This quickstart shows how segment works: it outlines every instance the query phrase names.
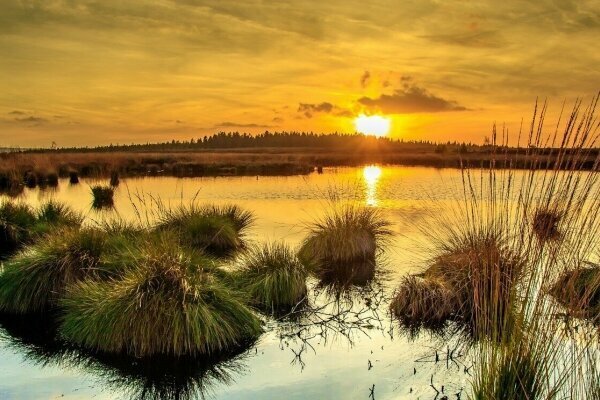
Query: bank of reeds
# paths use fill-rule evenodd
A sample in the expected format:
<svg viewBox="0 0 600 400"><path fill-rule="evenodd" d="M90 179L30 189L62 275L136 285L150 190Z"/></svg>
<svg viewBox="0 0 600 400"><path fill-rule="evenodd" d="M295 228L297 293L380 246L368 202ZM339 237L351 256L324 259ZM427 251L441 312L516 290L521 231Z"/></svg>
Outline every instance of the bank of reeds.
<svg viewBox="0 0 600 400"><path fill-rule="evenodd" d="M120 278L108 281L88 280L77 282L70 286L61 302L64 312L60 329L63 336L68 340L95 351L122 353L143 357L163 354L175 356L211 354L229 350L257 337L262 331L260 322L236 290L229 288L220 277L222 273L212 259L181 247L171 234L164 234L155 239L145 242L130 250L134 254Z"/></svg>
<svg viewBox="0 0 600 400"><path fill-rule="evenodd" d="M236 273L235 280L240 289L247 293L252 303L264 310L272 312L282 312L289 310L298 305L304 300L307 294L307 288L306 281L308 273L305 267L300 261L292 250L283 243L272 243L250 249L242 258L240 268Z"/></svg>
<svg viewBox="0 0 600 400"><path fill-rule="evenodd" d="M586 389L580 386L593 372L589 367L589 349L594 345L595 335L574 335L557 316L565 314L562 306L548 297L545 289L570 265L578 265L593 255L599 244L600 207L598 207L599 185L597 173L600 160L595 155L591 167L587 164L598 139L599 124L593 113L599 98L595 97L590 106L584 109L578 101L564 124L557 124L550 132L544 129L546 106L536 111L528 133L518 136L530 160L525 170L499 169L495 166L510 164L510 158L506 153L507 132L494 132L492 137L493 151L491 162L478 171L462 169L462 189L455 206L449 212L430 215L434 222L420 227L433 246L432 261L420 279L407 278L397 295L406 296L418 291L413 299L397 298L391 308L412 319L429 321L445 317L433 314L426 305L437 293L440 283L455 293L452 317L459 313L468 324L470 332L477 340L470 342L475 365L470 397L478 399L528 399L583 398ZM540 171L541 153L551 158L552 169ZM551 237L557 240L541 240Z"/></svg>
<svg viewBox="0 0 600 400"><path fill-rule="evenodd" d="M327 212L323 218L310 225L307 237L303 240L299 253L299 257L313 273L326 280L335 280L342 279L350 282L356 280L361 281L365 277L372 276L375 269L376 256L392 233L389 223L378 209L349 204L341 206L334 206Z"/></svg>

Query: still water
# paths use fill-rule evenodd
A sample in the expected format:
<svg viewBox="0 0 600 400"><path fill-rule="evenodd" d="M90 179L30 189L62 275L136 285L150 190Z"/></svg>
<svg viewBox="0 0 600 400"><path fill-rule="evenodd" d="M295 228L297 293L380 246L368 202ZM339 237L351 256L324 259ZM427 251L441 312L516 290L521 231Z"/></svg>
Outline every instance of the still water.
<svg viewBox="0 0 600 400"><path fill-rule="evenodd" d="M388 313L390 297L404 275L422 270L430 254L423 233L429 223L432 207L441 214L453 206L460 193L460 171L447 169L366 166L362 168L326 169L323 174L286 177L229 177L181 179L168 177L123 179L116 192L114 211L100 213L91 209L90 186L98 181L84 180L75 186L62 179L57 189L26 190L21 199L29 204L36 205L51 198L68 204L85 215L87 223L118 217L152 223L157 202L173 207L191 200L214 203L234 203L254 212L256 219L248 238L255 242L279 240L296 247L306 233L306 225L321 216L332 199L352 201L380 208L393 225L396 234L387 246L380 260L380 276L371 286L344 293L333 293L310 281L312 302L317 308L300 321L282 322L266 319L267 332L254 344L238 356L215 365L184 368L184 372L164 371L147 371L133 362L126 366L106 360L49 349L27 338L28 333L0 325L0 399L68 399L191 398L238 399L433 399L442 387L449 398L465 398L471 364L467 355L454 352L451 360L446 356L458 344L455 337L442 337L428 332L404 332Z"/></svg>

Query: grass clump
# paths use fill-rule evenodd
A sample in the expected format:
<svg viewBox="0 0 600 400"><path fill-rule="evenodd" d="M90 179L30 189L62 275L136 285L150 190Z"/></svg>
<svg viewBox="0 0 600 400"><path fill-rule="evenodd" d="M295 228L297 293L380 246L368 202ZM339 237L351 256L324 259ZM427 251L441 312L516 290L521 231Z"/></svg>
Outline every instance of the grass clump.
<svg viewBox="0 0 600 400"><path fill-rule="evenodd" d="M187 207L182 206L173 210L164 210L157 227L159 231L170 230L177 232L184 244L196 249L218 256L227 256L245 247L244 235L254 218L251 213L234 205L220 206L212 205L202 206L192 205Z"/></svg>
<svg viewBox="0 0 600 400"><path fill-rule="evenodd" d="M12 253L25 243L31 240L31 232L36 223L36 216L34 210L26 204L22 204L10 202L4 202L0 207L0 255L4 255Z"/></svg>
<svg viewBox="0 0 600 400"><path fill-rule="evenodd" d="M105 208L110 208L114 206L114 188L109 186L104 186L98 185L91 188L91 191L93 196L93 200L92 204L93 208L98 208L96 209Z"/></svg>
<svg viewBox="0 0 600 400"><path fill-rule="evenodd" d="M100 231L88 229L66 229L51 235L47 236L45 240L33 245L4 263L4 268L0 276L0 311L21 314L45 311L53 307L64 292L67 285L90 276L101 274L98 264L106 236Z"/></svg>
<svg viewBox="0 0 600 400"><path fill-rule="evenodd" d="M351 205L346 205L339 208L334 208L321 219L310 226L308 235L303 242L299 254L300 259L310 267L321 279L334 280L343 279L351 281L367 276L372 276L375 265L375 258L383 243L392 233L388 223L377 209Z"/></svg>
<svg viewBox="0 0 600 400"><path fill-rule="evenodd" d="M454 292L448 283L438 281L430 279L425 279L415 276L407 276L403 280L392 301L390 308L393 313L397 317L407 326L429 326L433 327L442 325L453 316L456 311L457 298Z"/></svg>
<svg viewBox="0 0 600 400"><path fill-rule="evenodd" d="M33 230L38 234L42 234L49 233L53 228L60 227L80 227L83 221L83 217L66 205L53 200L50 200L41 205L37 212L36 218L37 218L36 224Z"/></svg>
<svg viewBox="0 0 600 400"><path fill-rule="evenodd" d="M182 249L171 235L161 235L158 240L148 240L131 250L132 254L128 267L118 279L106 281L92 280L81 281L72 285L61 302L64 312L60 328L61 334L68 340L91 350L115 353L124 353L140 357L159 355L170 355L175 356L211 354L229 350L257 337L262 331L260 322L238 293L224 284L213 259Z"/></svg>
<svg viewBox="0 0 600 400"><path fill-rule="evenodd" d="M577 316L591 319L596 322L600 322L600 266L595 265L587 268L580 268L573 270L564 272L550 288L550 294L554 297L571 312Z"/></svg>
<svg viewBox="0 0 600 400"><path fill-rule="evenodd" d="M120 182L119 175L119 173L115 171L114 170L111 174L110 181L109 183L112 188L113 186L113 188L118 186Z"/></svg>
<svg viewBox="0 0 600 400"><path fill-rule="evenodd" d="M253 249L244 256L242 269L237 273L236 282L249 296L252 302L261 308L272 311L288 310L302 302L307 293L306 279L307 271L305 267L290 248L281 243L272 243Z"/></svg>
<svg viewBox="0 0 600 400"><path fill-rule="evenodd" d="M534 233L542 240L556 238L559 236L559 224L562 218L562 214L558 211L549 209L539 209L534 212L532 225Z"/></svg>
<svg viewBox="0 0 600 400"><path fill-rule="evenodd" d="M72 184L78 184L79 182L79 176L77 171L71 170L73 171L69 171L69 183Z"/></svg>

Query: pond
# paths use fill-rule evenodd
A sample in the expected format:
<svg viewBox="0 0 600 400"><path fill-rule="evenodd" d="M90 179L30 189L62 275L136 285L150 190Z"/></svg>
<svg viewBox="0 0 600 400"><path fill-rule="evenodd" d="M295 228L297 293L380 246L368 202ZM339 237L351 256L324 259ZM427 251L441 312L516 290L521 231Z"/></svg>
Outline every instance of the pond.
<svg viewBox="0 0 600 400"><path fill-rule="evenodd" d="M157 203L174 206L193 200L212 203L234 203L253 212L256 218L248 238L255 242L282 241L296 247L306 233L306 226L324 213L331 199L341 199L379 208L392 223L395 234L378 261L380 273L371 285L339 293L310 282L310 299L314 309L299 321L266 320L267 332L240 354L222 362L203 365L179 365L174 367L137 365L135 359L127 364L52 348L42 330L35 332L34 325L24 329L3 322L0 328L0 399L210 398L215 399L420 399L435 398L438 390L453 398L465 398L472 366L467 355L458 350L461 338L450 335L445 337L427 331L405 332L388 312L391 295L405 274L421 271L432 254L424 238L433 213L446 213L460 196L461 174L460 170L411 167L366 166L362 168L325 169L324 173L290 177L142 178L122 179L115 194L115 209L98 213L92 209L90 187L98 181L84 179L76 186L62 179L56 189L27 189L20 198L33 206L51 198L67 203L84 214L88 224L115 217L152 222Z"/></svg>

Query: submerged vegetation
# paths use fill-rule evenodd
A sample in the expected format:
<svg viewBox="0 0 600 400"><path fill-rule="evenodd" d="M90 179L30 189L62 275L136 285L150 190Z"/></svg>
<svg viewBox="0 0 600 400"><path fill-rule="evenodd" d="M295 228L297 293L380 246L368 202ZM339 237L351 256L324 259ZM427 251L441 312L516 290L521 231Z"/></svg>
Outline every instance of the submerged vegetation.
<svg viewBox="0 0 600 400"><path fill-rule="evenodd" d="M292 250L282 243L275 243L251 249L242 259L242 267L237 273L235 280L241 289L248 294L252 302L261 308L270 311L288 310L301 303L307 295L307 271L305 267L296 256Z"/></svg>
<svg viewBox="0 0 600 400"><path fill-rule="evenodd" d="M325 280L343 280L348 283L368 281L369 277L372 277L375 269L375 257L392 233L389 223L378 209L352 205L345 205L340 207L334 207L320 220L310 226L308 235L304 240L299 251L299 257L316 275Z"/></svg>

